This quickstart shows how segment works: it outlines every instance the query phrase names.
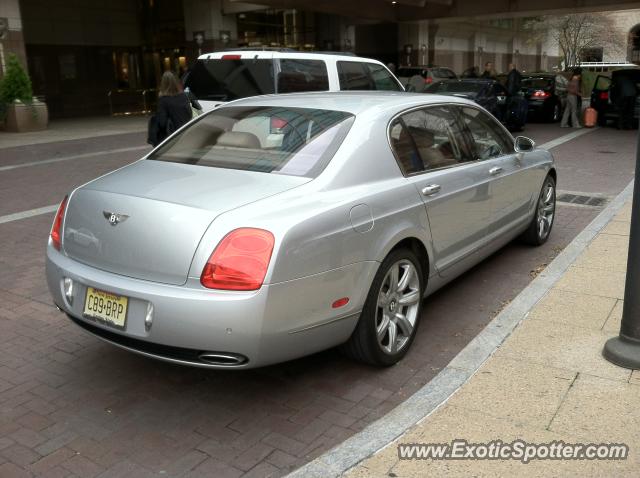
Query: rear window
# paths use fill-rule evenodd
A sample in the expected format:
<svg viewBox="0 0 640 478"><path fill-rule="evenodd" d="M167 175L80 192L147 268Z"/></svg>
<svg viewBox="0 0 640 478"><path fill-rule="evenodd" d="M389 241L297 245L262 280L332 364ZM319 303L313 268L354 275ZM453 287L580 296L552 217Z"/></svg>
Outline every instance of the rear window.
<svg viewBox="0 0 640 478"><path fill-rule="evenodd" d="M486 88L487 83L481 82L471 82L461 81L455 82L440 82L430 85L425 91L429 93L458 93L479 92Z"/></svg>
<svg viewBox="0 0 640 478"><path fill-rule="evenodd" d="M185 81L185 86L201 100L222 101L228 101L252 96L275 93L275 87L273 67L273 61L269 59L209 59L197 61Z"/></svg>
<svg viewBox="0 0 640 478"><path fill-rule="evenodd" d="M340 111L300 108L266 107L223 107L206 114L151 154L147 159L195 165L315 178L327 165L346 136L354 118L352 114Z"/></svg>
<svg viewBox="0 0 640 478"><path fill-rule="evenodd" d="M552 86L552 79L548 78L526 78L521 80L521 86L527 88L531 88L542 89L547 88Z"/></svg>
<svg viewBox="0 0 640 478"><path fill-rule="evenodd" d="M337 65L341 90L370 90L374 89L369 77L368 73L365 69L364 63L358 62L338 61Z"/></svg>
<svg viewBox="0 0 640 478"><path fill-rule="evenodd" d="M456 77L455 73L453 71L446 68L435 68L431 69L431 74L434 78L451 79L455 79Z"/></svg>

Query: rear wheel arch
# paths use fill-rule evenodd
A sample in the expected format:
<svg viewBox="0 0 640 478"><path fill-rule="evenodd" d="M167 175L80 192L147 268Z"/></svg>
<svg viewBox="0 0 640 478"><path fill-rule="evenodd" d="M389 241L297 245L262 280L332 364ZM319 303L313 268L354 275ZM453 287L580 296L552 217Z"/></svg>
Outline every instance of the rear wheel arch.
<svg viewBox="0 0 640 478"><path fill-rule="evenodd" d="M388 255L392 253L393 251L401 249L407 249L413 252L417 257L419 259L422 270L425 289L428 281L429 275L430 258L427 249L422 241L416 237L408 237L403 239L393 246L387 254Z"/></svg>

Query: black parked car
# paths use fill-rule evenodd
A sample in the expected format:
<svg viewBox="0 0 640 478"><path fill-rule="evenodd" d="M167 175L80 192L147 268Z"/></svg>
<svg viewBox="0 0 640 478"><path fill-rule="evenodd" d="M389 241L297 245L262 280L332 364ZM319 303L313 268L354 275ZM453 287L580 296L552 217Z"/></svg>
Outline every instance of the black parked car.
<svg viewBox="0 0 640 478"><path fill-rule="evenodd" d="M591 95L591 107L597 110L598 116L598 126L605 126L609 120L614 120L617 122L620 111L619 104L618 84L623 76L631 79L636 86L636 90L640 92L640 69L622 69L611 71L611 77L602 75L597 77ZM640 98L636 95L636 103L634 113L634 126L636 126L640 115Z"/></svg>
<svg viewBox="0 0 640 478"><path fill-rule="evenodd" d="M441 81L430 85L424 92L429 93L462 97L470 99L482 106L495 116L498 120L502 121L506 120L507 97L507 92L505 88L499 81L488 79L465 78L465 79Z"/></svg>
<svg viewBox="0 0 640 478"><path fill-rule="evenodd" d="M424 92L428 86L443 80L456 79L457 77L454 71L445 67L419 67L399 67L396 73L396 76L408 92Z"/></svg>
<svg viewBox="0 0 640 478"><path fill-rule="evenodd" d="M550 73L534 73L532 74L523 75L521 85L521 90L528 101L529 115L530 117L549 122L555 122L561 120L562 108L562 95L566 96L566 84L556 77L557 75Z"/></svg>

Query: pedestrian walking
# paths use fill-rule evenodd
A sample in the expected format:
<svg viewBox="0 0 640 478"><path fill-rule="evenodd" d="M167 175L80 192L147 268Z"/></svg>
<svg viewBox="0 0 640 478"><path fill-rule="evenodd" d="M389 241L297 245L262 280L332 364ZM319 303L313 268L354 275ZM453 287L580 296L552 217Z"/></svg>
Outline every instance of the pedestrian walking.
<svg viewBox="0 0 640 478"><path fill-rule="evenodd" d="M637 92L636 86L633 80L624 74L616 82L615 89L618 97L616 98L619 110L617 126L618 129L632 129L633 127L634 114Z"/></svg>
<svg viewBox="0 0 640 478"><path fill-rule="evenodd" d="M580 90L580 76L574 74L569 82L567 86L567 95L566 104L561 122L561 127L569 127L569 120L571 120L571 125L575 128L581 128L581 126L578 117L578 98Z"/></svg>
<svg viewBox="0 0 640 478"><path fill-rule="evenodd" d="M520 94L521 88L522 75L517 69L515 63L510 63L508 66L508 72L506 86L507 91L510 96L515 96Z"/></svg>
<svg viewBox="0 0 640 478"><path fill-rule="evenodd" d="M479 67L477 66L472 66L466 70L461 74L462 78L479 78Z"/></svg>
<svg viewBox="0 0 640 478"><path fill-rule="evenodd" d="M180 81L174 73L170 71L165 71L160 80L158 105L156 114L149 120L148 143L156 146L168 136L192 119L193 115L192 106L188 97L183 91Z"/></svg>
<svg viewBox="0 0 640 478"><path fill-rule="evenodd" d="M485 69L481 76L481 78L494 79L496 78L496 71L495 73L493 62L486 62L485 65Z"/></svg>

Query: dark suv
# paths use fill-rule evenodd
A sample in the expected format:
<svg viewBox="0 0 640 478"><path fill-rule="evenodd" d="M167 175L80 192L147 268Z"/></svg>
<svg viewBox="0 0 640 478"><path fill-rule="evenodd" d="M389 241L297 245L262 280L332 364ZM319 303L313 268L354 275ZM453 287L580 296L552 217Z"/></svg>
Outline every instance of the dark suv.
<svg viewBox="0 0 640 478"><path fill-rule="evenodd" d="M591 95L591 107L597 110L598 116L598 126L605 126L609 120L618 120L620 112L619 103L618 83L622 77L630 78L636 86L636 91L640 91L640 69L622 69L611 71L611 77L601 75L597 77ZM640 98L636 95L636 102L634 110L634 127L636 126L640 115Z"/></svg>

